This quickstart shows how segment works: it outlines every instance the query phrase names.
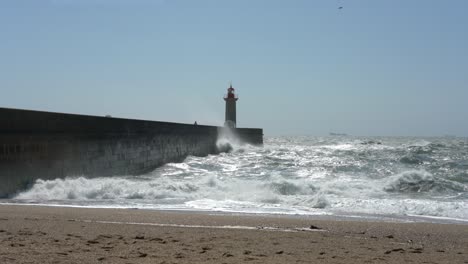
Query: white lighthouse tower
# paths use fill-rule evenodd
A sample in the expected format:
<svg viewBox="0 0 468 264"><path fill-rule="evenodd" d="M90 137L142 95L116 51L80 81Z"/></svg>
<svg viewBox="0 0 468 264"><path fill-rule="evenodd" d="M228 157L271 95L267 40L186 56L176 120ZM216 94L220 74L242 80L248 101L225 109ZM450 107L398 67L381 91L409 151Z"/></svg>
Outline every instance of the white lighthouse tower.
<svg viewBox="0 0 468 264"><path fill-rule="evenodd" d="M235 94L235 90L232 86L232 84L230 84L230 86L227 90L227 94L225 95L224 100L226 101L225 120L224 126L227 127L231 128L235 128L236 126L236 102L238 99L237 95Z"/></svg>

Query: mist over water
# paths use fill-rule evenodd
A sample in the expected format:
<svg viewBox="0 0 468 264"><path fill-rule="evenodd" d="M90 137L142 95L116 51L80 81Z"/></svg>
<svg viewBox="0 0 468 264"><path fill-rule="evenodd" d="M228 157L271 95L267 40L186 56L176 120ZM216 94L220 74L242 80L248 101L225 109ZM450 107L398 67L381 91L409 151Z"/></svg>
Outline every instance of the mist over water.
<svg viewBox="0 0 468 264"><path fill-rule="evenodd" d="M256 147L229 142L232 152L204 157L188 157L184 162L168 164L142 176L99 178L73 177L48 181L38 180L32 188L17 195L11 202L106 207L156 209L181 209L253 213L356 215L426 216L468 220L468 140L460 138L364 138L340 137L266 137L264 147ZM227 142L220 141L221 146Z"/></svg>

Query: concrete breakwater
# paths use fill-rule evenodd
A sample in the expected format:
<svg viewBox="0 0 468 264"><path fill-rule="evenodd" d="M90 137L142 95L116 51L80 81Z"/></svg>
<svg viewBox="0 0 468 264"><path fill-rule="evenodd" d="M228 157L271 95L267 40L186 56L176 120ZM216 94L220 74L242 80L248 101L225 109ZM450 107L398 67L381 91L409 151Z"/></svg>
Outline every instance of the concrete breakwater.
<svg viewBox="0 0 468 264"><path fill-rule="evenodd" d="M190 155L199 156L220 153L216 143L224 128L220 127L139 120L58 113L13 109L0 108L0 197L9 197L19 190L27 188L37 179L48 179L63 178L69 176L79 176L94 177L144 174L168 162L179 162ZM263 144L263 129L236 128L231 131L242 141L251 144Z"/></svg>

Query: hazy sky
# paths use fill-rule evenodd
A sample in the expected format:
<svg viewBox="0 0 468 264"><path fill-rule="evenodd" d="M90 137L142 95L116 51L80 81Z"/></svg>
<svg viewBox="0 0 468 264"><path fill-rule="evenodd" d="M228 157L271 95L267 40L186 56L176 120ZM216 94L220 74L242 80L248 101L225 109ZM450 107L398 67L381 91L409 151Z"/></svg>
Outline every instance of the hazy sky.
<svg viewBox="0 0 468 264"><path fill-rule="evenodd" d="M263 127L266 135L283 135L296 134L325 135L329 132L341 132L356 135L453 135L468 136L468 0L394 0L185 0L0 0L0 107L20 108L167 121L221 125L224 121L224 102L222 98L231 79L239 94L238 127Z"/></svg>

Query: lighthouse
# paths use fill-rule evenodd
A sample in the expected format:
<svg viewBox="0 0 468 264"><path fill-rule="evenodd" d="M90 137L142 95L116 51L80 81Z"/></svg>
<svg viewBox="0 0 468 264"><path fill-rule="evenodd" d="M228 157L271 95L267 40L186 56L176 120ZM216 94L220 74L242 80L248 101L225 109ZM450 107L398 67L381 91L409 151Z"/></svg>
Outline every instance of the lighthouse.
<svg viewBox="0 0 468 264"><path fill-rule="evenodd" d="M225 117L225 121L224 125L225 127L234 128L236 127L236 102L238 99L237 95L235 94L235 90L232 86L232 84L229 85L231 86L227 89L227 93L224 98L224 99L226 103Z"/></svg>

